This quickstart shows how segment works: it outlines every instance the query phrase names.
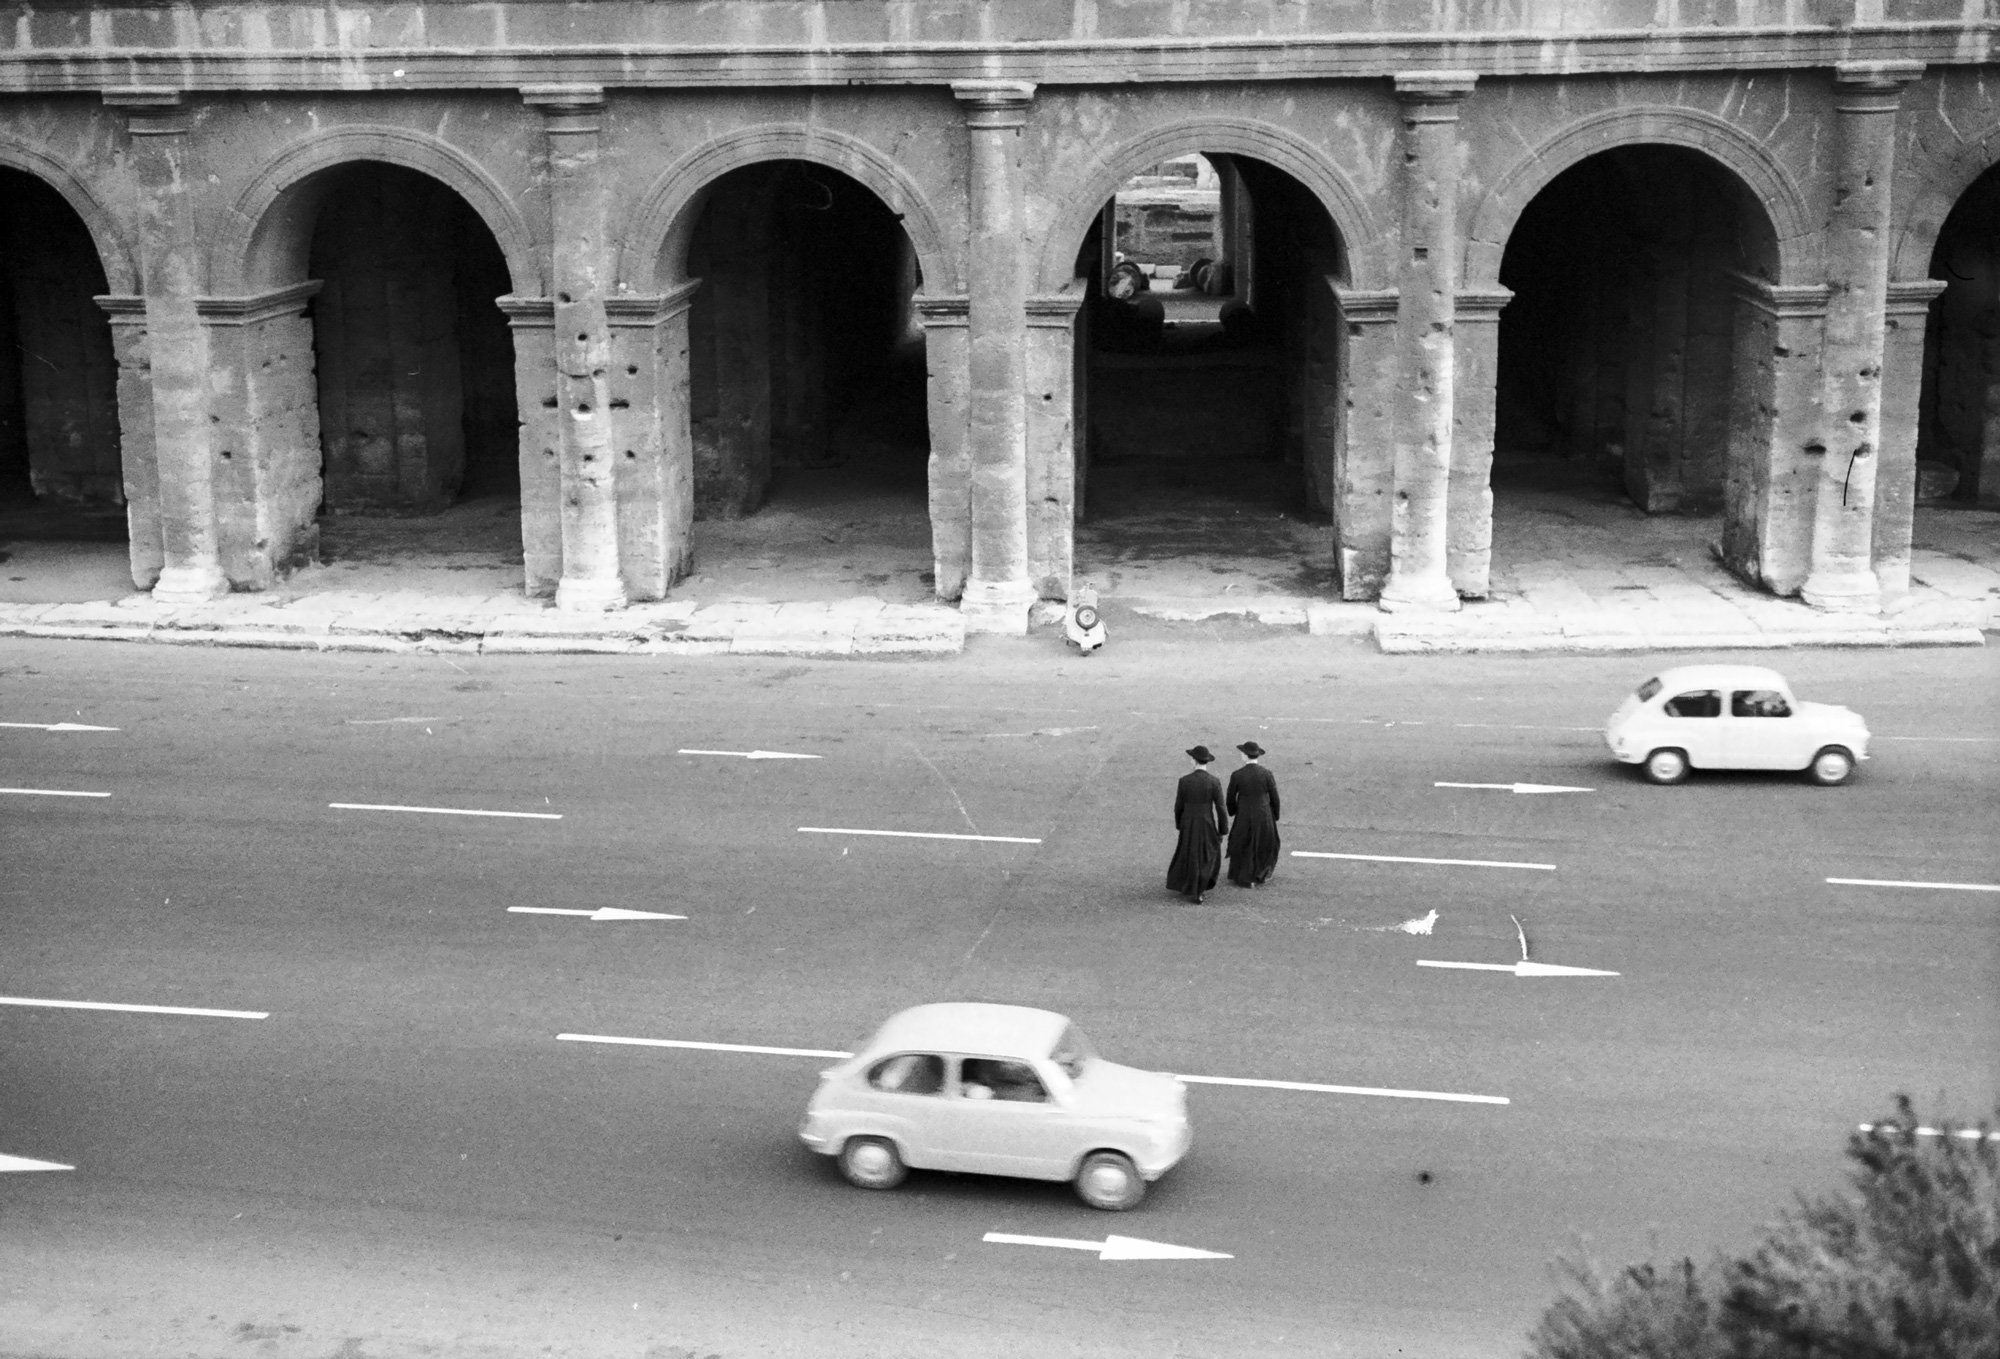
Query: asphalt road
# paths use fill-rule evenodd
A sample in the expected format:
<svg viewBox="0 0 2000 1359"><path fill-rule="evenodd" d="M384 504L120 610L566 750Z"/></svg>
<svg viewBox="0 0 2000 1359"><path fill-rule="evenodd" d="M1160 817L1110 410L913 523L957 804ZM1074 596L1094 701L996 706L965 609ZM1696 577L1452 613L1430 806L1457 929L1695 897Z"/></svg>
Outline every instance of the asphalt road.
<svg viewBox="0 0 2000 1359"><path fill-rule="evenodd" d="M905 663L325 656L12 641L0 656L0 722L104 724L113 733L0 729L0 786L108 792L108 799L0 795L0 995L269 1012L256 1020L0 1005L0 1152L76 1168L0 1175L0 1356L646 1356L1508 1356L1555 1291L1551 1261L1580 1244L1606 1262L1744 1247L1796 1192L1836 1186L1844 1135L1907 1090L1926 1112L1977 1117L2000 1099L2000 894L1828 885L1827 877L1999 883L2000 655L1990 651L1804 653L1776 658L1802 696L1850 704L1871 720L1878 753L1849 787L1819 790L1787 776L1719 775L1656 789L1606 761L1601 719L1653 663L1643 658L1389 658L1301 637L1204 632L1124 642L1089 660L1036 644L979 641L960 659ZM844 1050L903 1005L954 997L1062 1009L1114 1060L1190 1074L1505 1097L1504 1105L1201 1084L1190 1093L1196 1150L1128 1215L1089 1211L1062 1186L920 1174L892 1194L856 1191L795 1140L819 1059L558 1041L562 1032ZM1256 737L1283 789L1286 850L1555 865L1554 870L1286 857L1273 884L1188 906L1162 889L1182 747ZM1116 1233L1228 1253L1229 1260L1108 1262L1084 1251L983 1243L993 1231L1088 1241ZM1533 959L1620 974L1542 979L1418 966L1418 959L1512 964L1525 939ZM1024 837L1038 844L801 834L802 825ZM333 810L334 801L540 813L556 820ZM687 916L629 923L509 911L610 906ZM1435 788L1436 782L1570 784L1588 794ZM685 749L808 752L812 762L678 754ZM1393 928L1437 910L1430 936Z"/></svg>

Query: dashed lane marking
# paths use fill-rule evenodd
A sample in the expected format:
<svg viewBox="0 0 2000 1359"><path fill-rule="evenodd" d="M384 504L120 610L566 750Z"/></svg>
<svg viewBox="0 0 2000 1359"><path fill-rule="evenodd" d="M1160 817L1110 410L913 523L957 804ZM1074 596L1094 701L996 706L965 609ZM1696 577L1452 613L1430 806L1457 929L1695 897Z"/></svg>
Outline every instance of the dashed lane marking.
<svg viewBox="0 0 2000 1359"><path fill-rule="evenodd" d="M75 1166L4 1154L0 1154L0 1173L17 1172L61 1171L74 1170Z"/></svg>
<svg viewBox="0 0 2000 1359"><path fill-rule="evenodd" d="M1187 1083L1307 1092L1497 1105L1511 1104L1507 1097L1263 1079L1204 1076L1174 1073L1177 1078ZM808 1057L843 1060L852 1056L852 1052L586 1034L562 1033L556 1036L559 1041L686 1049L766 1055Z"/></svg>
<svg viewBox="0 0 2000 1359"><path fill-rule="evenodd" d="M270 1012L210 1008L182 1007L18 997L0 997L0 1005L28 1007L161 1014L170 1015L246 1019L266 1019Z"/></svg>
<svg viewBox="0 0 2000 1359"><path fill-rule="evenodd" d="M112 795L108 792L5 787L0 789L0 794L35 796L86 798L108 798Z"/></svg>
<svg viewBox="0 0 2000 1359"><path fill-rule="evenodd" d="M1041 844L1040 838L954 833L943 833L845 828L831 828L804 826L798 828L799 833L907 838L1027 844Z"/></svg>
<svg viewBox="0 0 2000 1359"><path fill-rule="evenodd" d="M1909 880L1878 880L1830 877L1825 880L1828 884L1862 886L1983 892L2000 892L2000 884L1955 883Z"/></svg>
<svg viewBox="0 0 2000 1359"><path fill-rule="evenodd" d="M557 820L563 819L562 814L384 804L358 804L336 802L327 804L331 809L480 817Z"/></svg>
<svg viewBox="0 0 2000 1359"><path fill-rule="evenodd" d="M1986 1131L1976 1128L1942 1129L1929 1126L1918 1126L1911 1130L1915 1135L1929 1137L1950 1137L1967 1140L1987 1140L2000 1141L2000 1131ZM1879 1130L1885 1133L1901 1131L1897 1125L1879 1125L1865 1123L1858 1125L1858 1130L1865 1133Z"/></svg>
<svg viewBox="0 0 2000 1359"><path fill-rule="evenodd" d="M1464 866L1545 871L1555 871L1558 865L1541 863L1414 857L1307 851L1291 851L1292 857L1429 865Z"/></svg>

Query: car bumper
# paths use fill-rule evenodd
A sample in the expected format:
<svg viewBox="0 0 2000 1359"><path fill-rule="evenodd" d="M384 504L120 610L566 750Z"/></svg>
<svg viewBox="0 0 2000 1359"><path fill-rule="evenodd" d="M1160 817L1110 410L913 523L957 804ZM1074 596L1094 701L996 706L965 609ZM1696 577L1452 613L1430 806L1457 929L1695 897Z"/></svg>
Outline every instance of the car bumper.
<svg viewBox="0 0 2000 1359"><path fill-rule="evenodd" d="M1149 1182L1158 1179L1187 1155L1192 1145L1191 1127L1184 1123L1162 1139L1153 1153L1138 1159L1138 1168L1143 1178Z"/></svg>

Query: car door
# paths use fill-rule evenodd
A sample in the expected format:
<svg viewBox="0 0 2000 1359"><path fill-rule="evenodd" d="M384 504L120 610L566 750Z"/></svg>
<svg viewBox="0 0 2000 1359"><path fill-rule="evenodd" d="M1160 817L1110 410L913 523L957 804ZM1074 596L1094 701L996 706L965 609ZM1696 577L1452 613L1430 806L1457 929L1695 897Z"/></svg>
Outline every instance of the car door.
<svg viewBox="0 0 2000 1359"><path fill-rule="evenodd" d="M952 1122L949 1155L956 1164L950 1167L983 1173L1047 1179L1068 1178L1080 1149L1075 1121L1031 1063L1008 1058L963 1057L951 1097L946 1102Z"/></svg>
<svg viewBox="0 0 2000 1359"><path fill-rule="evenodd" d="M934 1151L939 1137L940 1113L947 1087L945 1059L937 1054L906 1052L893 1055L871 1064L854 1090L853 1101L864 1114L865 1131L894 1138L902 1150L907 1165L942 1168Z"/></svg>
<svg viewBox="0 0 2000 1359"><path fill-rule="evenodd" d="M1661 736L1654 746L1672 745L1684 749L1692 766L1706 768L1723 767L1726 758L1722 730L1722 693L1714 689L1692 689L1673 695L1662 706Z"/></svg>
<svg viewBox="0 0 2000 1359"><path fill-rule="evenodd" d="M1813 751L1801 749L1807 743L1793 705L1782 691L1765 688L1741 688L1730 691L1729 715L1724 724L1725 757L1732 767L1747 769L1800 769L1808 762Z"/></svg>

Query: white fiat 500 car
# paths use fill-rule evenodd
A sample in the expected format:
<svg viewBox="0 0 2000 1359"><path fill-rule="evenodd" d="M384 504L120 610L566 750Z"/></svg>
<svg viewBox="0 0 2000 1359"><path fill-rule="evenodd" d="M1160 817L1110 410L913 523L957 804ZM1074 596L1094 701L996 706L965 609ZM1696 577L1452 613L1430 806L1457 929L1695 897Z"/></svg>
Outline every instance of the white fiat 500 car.
<svg viewBox="0 0 2000 1359"><path fill-rule="evenodd" d="M1105 1210L1129 1209L1141 1201L1148 1185L1185 1157L1191 1142L1184 1084L1172 1075L1122 1066L1102 1059L1065 1016L1039 1009L983 1003L941 1003L915 1007L891 1017L856 1055L822 1073L799 1133L813 1151L835 1157L843 1176L860 1188L889 1189L902 1182L909 1167L1073 1182L1082 1201Z"/></svg>
<svg viewBox="0 0 2000 1359"><path fill-rule="evenodd" d="M1867 759L1868 731L1861 717L1846 707L1796 700L1783 677L1768 668L1739 665L1695 665L1666 670L1645 682L1618 707L1607 723L1606 740L1618 761L1641 765L1646 778L1661 784L1678 783L1694 769L1803 770L1816 784L1833 785L1847 781L1858 762Z"/></svg>

